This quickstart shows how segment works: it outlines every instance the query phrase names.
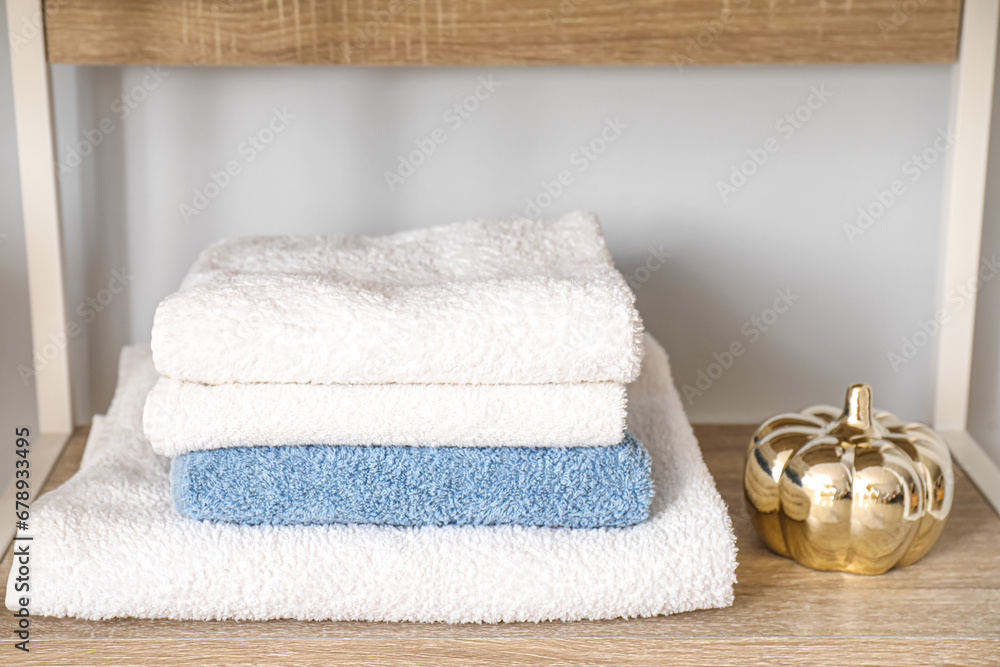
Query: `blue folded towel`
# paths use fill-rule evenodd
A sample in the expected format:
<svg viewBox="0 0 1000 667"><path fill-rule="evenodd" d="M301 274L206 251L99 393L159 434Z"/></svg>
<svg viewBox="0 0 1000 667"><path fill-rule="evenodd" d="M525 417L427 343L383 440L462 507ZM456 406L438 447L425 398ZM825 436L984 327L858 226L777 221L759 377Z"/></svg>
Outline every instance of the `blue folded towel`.
<svg viewBox="0 0 1000 667"><path fill-rule="evenodd" d="M288 446L227 448L190 452L172 459L171 480L174 504L178 512L191 518L251 524L305 524L356 523L407 526L448 525L514 525L586 528L627 526L646 520L653 491L648 452L630 433L619 444L607 447L494 447L490 448L446 447L292 445Z"/></svg>

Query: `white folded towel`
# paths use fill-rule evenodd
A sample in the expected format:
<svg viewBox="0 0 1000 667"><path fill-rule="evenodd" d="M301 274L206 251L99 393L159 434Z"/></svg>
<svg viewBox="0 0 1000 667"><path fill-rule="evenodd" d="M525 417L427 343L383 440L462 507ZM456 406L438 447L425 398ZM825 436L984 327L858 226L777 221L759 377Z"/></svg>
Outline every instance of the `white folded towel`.
<svg viewBox="0 0 1000 667"><path fill-rule="evenodd" d="M265 383L207 385L161 377L147 398L143 415L143 429L155 452L170 457L192 451L225 447L274 446L293 444L451 446L605 446L620 443L625 425L625 385L618 383L574 383L523 385L397 384L330 385Z"/></svg>
<svg viewBox="0 0 1000 667"><path fill-rule="evenodd" d="M164 300L156 311L152 334L153 359L158 372L171 378L214 384L234 382L351 383L498 383L629 382L638 374L642 353L641 324L630 288L613 263L595 216L578 212L554 222L520 221L458 223L379 237L252 237L218 242L202 252L178 291Z"/></svg>
<svg viewBox="0 0 1000 667"><path fill-rule="evenodd" d="M734 537L726 509L705 466L670 375L665 352L648 336L642 376L629 387L629 427L650 451L656 492L648 522L624 529L561 529L514 527L443 527L405 528L364 525L298 526L249 526L188 520L175 513L170 500L169 459L155 455L141 431L143 400L158 378L145 345L123 350L117 394L106 417L96 417L78 474L33 502L30 526L32 557L31 613L96 619L123 616L187 619L268 619L272 618L472 622L563 620L647 616L732 604L735 563ZM18 602L15 568L8 581L6 605L14 609Z"/></svg>

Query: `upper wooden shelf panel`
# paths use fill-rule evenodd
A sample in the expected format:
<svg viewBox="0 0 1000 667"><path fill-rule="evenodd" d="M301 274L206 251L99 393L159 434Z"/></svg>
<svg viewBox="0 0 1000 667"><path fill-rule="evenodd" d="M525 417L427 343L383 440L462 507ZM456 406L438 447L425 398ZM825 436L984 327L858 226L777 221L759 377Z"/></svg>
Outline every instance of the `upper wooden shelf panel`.
<svg viewBox="0 0 1000 667"><path fill-rule="evenodd" d="M48 54L51 62L89 64L127 64L131 63L219 65L316 64L419 65L582 65L786 63L946 62L956 60L962 0L494 0L48 0L46 22Z"/></svg>

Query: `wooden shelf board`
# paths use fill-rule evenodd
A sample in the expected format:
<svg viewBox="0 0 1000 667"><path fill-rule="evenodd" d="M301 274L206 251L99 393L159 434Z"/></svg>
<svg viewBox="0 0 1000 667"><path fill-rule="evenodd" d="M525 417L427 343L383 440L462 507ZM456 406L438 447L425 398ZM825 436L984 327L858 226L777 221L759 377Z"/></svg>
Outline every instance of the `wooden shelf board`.
<svg viewBox="0 0 1000 667"><path fill-rule="evenodd" d="M122 619L99 621L42 617L32 618L31 654L13 655L13 616L0 614L0 664L90 664L272 664L307 665L358 664L376 665L561 664L631 665L748 664L900 664L903 659L910 665L995 664L1000 653L1000 519L959 469L953 512L937 546L917 564L876 577L816 572L769 553L754 534L743 508L741 473L751 426L706 425L695 427L704 455L733 518L739 549L735 604L731 608L644 619L564 623L469 625L278 621L260 622L216 622ZM78 468L87 433L85 428L75 433L45 487L59 486ZM0 566L4 583L12 561L9 548Z"/></svg>
<svg viewBox="0 0 1000 667"><path fill-rule="evenodd" d="M961 0L771 0L764 2L745 0L506 0L502 2L377 0L367 2L224 0L208 2L201 0L49 0L45 34L51 62L86 64L137 64L258 65L291 64L454 65L506 65L661 64L674 65L756 63L954 62L958 52Z"/></svg>

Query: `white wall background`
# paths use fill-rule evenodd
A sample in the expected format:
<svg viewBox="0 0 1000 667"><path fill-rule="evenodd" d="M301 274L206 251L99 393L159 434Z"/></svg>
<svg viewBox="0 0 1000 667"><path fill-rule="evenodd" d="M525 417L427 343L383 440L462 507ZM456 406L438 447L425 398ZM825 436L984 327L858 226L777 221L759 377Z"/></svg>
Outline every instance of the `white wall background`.
<svg viewBox="0 0 1000 667"><path fill-rule="evenodd" d="M115 360L120 343L147 339L156 302L172 291L201 247L222 236L281 232L374 234L471 217L506 217L521 211L563 170L571 170L574 182L541 213L552 217L579 206L599 212L620 269L641 279L652 247L672 256L636 288L647 326L671 351L677 382L696 386L697 374L738 339L748 350L688 408L695 421L752 421L818 401L838 402L850 381L871 381L881 404L914 419L930 419L933 350L929 346L895 371L886 357L934 311L941 226L943 157L912 183L903 163L932 144L946 122L951 68L941 66L843 67L500 69L163 69L161 82L122 120L116 100L143 90L145 68L56 68L60 158L66 165L102 124L113 129L64 180L72 318L122 267L135 277L128 289L94 318L79 345L81 396L77 418L105 409L114 385ZM438 126L449 136L410 178L390 192L383 175ZM862 235L850 242L844 230L894 179L905 179L906 192ZM723 201L716 184L771 137L779 148L744 186ZM188 223L180 209L232 159L243 171ZM607 119L620 119L628 128L580 174L572 153L600 133ZM490 75L501 86L454 131L442 115ZM799 300L754 342L740 330L788 287ZM251 163L239 152L242 141L266 127L276 108L296 117ZM814 86L833 94L793 135L775 124L807 102Z"/></svg>
<svg viewBox="0 0 1000 667"><path fill-rule="evenodd" d="M665 342L678 384L689 385L737 340L747 351L687 405L692 421L748 422L817 402L839 402L849 382L871 382L878 405L913 420L931 420L934 340L895 369L888 358L935 312L942 225L944 156L931 147L947 120L952 68L948 66L827 66L477 69L163 68L157 81L143 68L54 67L59 159L69 170L62 178L71 319L85 327L73 342L77 421L106 409L114 388L117 356L121 344L147 340L156 303L173 290L200 248L223 236L270 233L381 233L473 217L506 217L519 212L565 169L574 181L541 212L548 218L582 207L598 212L620 269L634 279L646 327ZM4 413L31 414L30 393L10 370L31 355L27 344L22 247L17 228L8 80L0 81L0 205L8 238L0 246L4 263L3 326ZM448 137L413 175L391 192L383 174L439 126ZM716 184L772 137L779 149L725 202ZM188 223L180 210L231 159L242 172ZM607 119L620 119L628 128L582 173L573 152L599 135ZM898 178L902 193L853 244L844 230ZM249 163L240 143L267 126L276 108L294 115L287 128ZM482 76L501 84L456 130L443 117L449 108L474 92ZM798 300L754 340L752 317L766 317L779 289L790 289ZM814 86L833 95L791 134L780 121L807 102ZM99 302L116 269L132 276L129 287L105 306ZM650 247L671 256L647 276L640 268L651 258ZM925 150L937 160L924 171L907 162ZM122 97L137 104L123 119Z"/></svg>

